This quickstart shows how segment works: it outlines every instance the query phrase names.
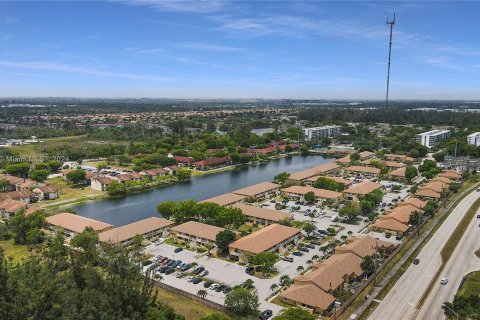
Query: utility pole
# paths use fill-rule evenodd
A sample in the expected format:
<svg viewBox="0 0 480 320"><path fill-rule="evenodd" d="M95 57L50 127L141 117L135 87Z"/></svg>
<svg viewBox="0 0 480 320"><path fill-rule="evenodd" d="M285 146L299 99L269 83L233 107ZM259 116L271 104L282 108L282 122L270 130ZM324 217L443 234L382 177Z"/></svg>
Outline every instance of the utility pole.
<svg viewBox="0 0 480 320"><path fill-rule="evenodd" d="M388 15L387 17L386 24L390 26L389 48L388 61L387 81L386 96L386 101L385 108L388 109L389 89L390 68L391 62L391 57L392 39L393 27L395 23L395 15L394 13L393 20L388 20Z"/></svg>

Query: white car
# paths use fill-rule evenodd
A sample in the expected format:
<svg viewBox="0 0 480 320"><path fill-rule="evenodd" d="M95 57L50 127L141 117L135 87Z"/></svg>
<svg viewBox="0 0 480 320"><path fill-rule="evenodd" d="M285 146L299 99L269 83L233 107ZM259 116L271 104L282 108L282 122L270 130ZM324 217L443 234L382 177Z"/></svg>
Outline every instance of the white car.
<svg viewBox="0 0 480 320"><path fill-rule="evenodd" d="M215 283L213 284L209 287L210 288L208 289L215 290L219 285Z"/></svg>
<svg viewBox="0 0 480 320"><path fill-rule="evenodd" d="M440 284L445 285L448 283L448 279L445 277L443 277L442 279L441 277Z"/></svg>

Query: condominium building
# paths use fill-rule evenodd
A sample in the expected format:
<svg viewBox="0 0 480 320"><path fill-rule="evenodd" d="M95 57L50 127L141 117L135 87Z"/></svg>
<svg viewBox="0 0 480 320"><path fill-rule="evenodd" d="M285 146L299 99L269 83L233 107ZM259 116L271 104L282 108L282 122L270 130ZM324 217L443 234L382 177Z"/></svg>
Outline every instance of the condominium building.
<svg viewBox="0 0 480 320"><path fill-rule="evenodd" d="M480 132L476 132L467 136L467 140L468 144L470 144L476 146L480 146Z"/></svg>
<svg viewBox="0 0 480 320"><path fill-rule="evenodd" d="M422 145L427 147L430 148L434 146L437 142L449 139L451 137L451 133L450 130L430 130L432 131L425 132L417 135L416 137L416 141Z"/></svg>
<svg viewBox="0 0 480 320"><path fill-rule="evenodd" d="M331 137L337 135L341 133L341 126L332 125L330 126L317 127L309 128L304 128L303 131L304 135L307 140L319 140L325 137Z"/></svg>

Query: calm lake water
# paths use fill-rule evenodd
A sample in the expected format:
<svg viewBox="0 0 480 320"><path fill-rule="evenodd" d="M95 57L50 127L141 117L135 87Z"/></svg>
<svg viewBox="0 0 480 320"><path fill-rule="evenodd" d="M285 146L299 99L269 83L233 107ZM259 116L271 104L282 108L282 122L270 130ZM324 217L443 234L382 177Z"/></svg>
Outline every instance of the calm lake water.
<svg viewBox="0 0 480 320"><path fill-rule="evenodd" d="M295 157L283 158L254 166L238 168L233 170L201 177L196 177L189 181L161 187L147 191L130 195L120 198L91 201L73 207L79 215L106 222L116 226L120 226L153 216L158 216L156 212L156 206L160 203L167 200L179 201L192 198L200 201L258 183L266 181L272 181L275 175L281 172L293 172L333 161L333 159L326 159L321 156Z"/></svg>

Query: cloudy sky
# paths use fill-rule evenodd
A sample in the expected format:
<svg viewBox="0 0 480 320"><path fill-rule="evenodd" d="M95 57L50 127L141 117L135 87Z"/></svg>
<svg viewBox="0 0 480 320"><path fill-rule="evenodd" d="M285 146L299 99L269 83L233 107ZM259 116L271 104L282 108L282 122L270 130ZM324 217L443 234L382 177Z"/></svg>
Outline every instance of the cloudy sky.
<svg viewBox="0 0 480 320"><path fill-rule="evenodd" d="M133 0L129 1L50 1L0 1L0 96L151 97L192 98L269 98L382 99L385 91L386 65L388 50L388 28L385 22L387 16L396 13L392 62L391 97L397 99L480 99L480 2L453 2L331 1L176 1Z"/></svg>

